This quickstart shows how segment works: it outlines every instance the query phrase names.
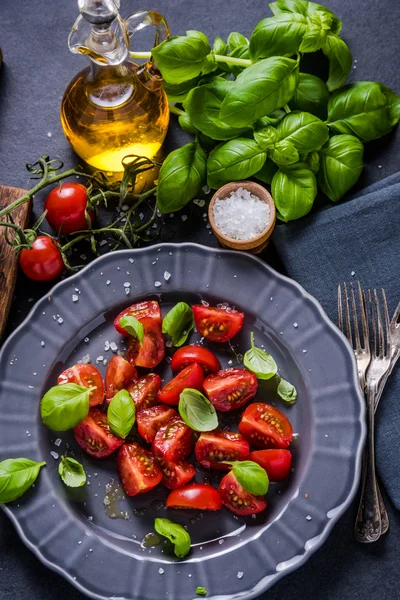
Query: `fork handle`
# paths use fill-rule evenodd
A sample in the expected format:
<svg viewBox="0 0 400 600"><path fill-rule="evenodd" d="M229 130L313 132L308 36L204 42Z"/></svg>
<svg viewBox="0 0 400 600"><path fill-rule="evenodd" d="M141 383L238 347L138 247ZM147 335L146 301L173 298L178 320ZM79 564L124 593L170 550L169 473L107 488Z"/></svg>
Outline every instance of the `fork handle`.
<svg viewBox="0 0 400 600"><path fill-rule="evenodd" d="M382 527L375 469L374 422L376 387L368 383L366 392L367 400L368 426L367 443L365 453L365 469L362 476L360 501L355 525L354 534L357 541L365 543L370 543L378 540L381 534Z"/></svg>

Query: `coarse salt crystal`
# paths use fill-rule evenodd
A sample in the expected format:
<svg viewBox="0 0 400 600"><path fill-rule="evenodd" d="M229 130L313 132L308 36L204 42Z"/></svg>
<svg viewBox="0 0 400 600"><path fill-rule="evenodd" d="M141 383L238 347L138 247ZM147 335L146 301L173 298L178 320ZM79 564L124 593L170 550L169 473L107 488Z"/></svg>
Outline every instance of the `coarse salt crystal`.
<svg viewBox="0 0 400 600"><path fill-rule="evenodd" d="M58 323L61 324L63 323L63 318L61 317L60 316L57 320Z"/></svg>
<svg viewBox="0 0 400 600"><path fill-rule="evenodd" d="M294 322L293 325L294 328L298 328L298 323L296 322Z"/></svg>
<svg viewBox="0 0 400 600"><path fill-rule="evenodd" d="M264 202L259 198L243 188L239 188L225 198L217 198L213 207L213 214L216 226L223 234L233 239L244 240L250 240L256 237L264 231L270 219L270 212L268 204Z"/></svg>
<svg viewBox="0 0 400 600"><path fill-rule="evenodd" d="M200 207L204 207L205 205L205 200L203 199L195 199L194 198L193 203Z"/></svg>
<svg viewBox="0 0 400 600"><path fill-rule="evenodd" d="M101 355L96 358L96 363L98 364L104 360L104 357Z"/></svg>
<svg viewBox="0 0 400 600"><path fill-rule="evenodd" d="M243 572L239 571L237 574L237 578L240 579L242 579L244 574Z"/></svg>
<svg viewBox="0 0 400 600"><path fill-rule="evenodd" d="M158 573L161 575L164 573L164 569L161 567L158 569Z"/></svg>
<svg viewBox="0 0 400 600"><path fill-rule="evenodd" d="M132 258L130 258L128 259L131 264L135 263L134 262L134 259Z"/></svg>
<svg viewBox="0 0 400 600"><path fill-rule="evenodd" d="M160 287L162 285L160 281L155 281L154 284L155 287Z"/></svg>
<svg viewBox="0 0 400 600"><path fill-rule="evenodd" d="M40 342L40 343L43 348L45 346L45 342L43 341Z"/></svg>
<svg viewBox="0 0 400 600"><path fill-rule="evenodd" d="M306 520L311 521L312 519L313 518L309 515L307 515L306 518Z"/></svg>
<svg viewBox="0 0 400 600"><path fill-rule="evenodd" d="M131 284L129 283L131 282L126 282L123 284L125 288L129 288Z"/></svg>
<svg viewBox="0 0 400 600"><path fill-rule="evenodd" d="M182 215L181 217L182 221L186 221L188 217L186 216L188 215Z"/></svg>
<svg viewBox="0 0 400 600"><path fill-rule="evenodd" d="M61 438L57 438L54 443L54 446L55 444L58 448L60 446L62 442Z"/></svg>
<svg viewBox="0 0 400 600"><path fill-rule="evenodd" d="M102 240L99 242L99 246L101 247L107 244L107 240Z"/></svg>
<svg viewBox="0 0 400 600"><path fill-rule="evenodd" d="M115 342L111 342L110 344L110 348L112 352L116 352L118 349L117 344Z"/></svg>
<svg viewBox="0 0 400 600"><path fill-rule="evenodd" d="M171 278L171 273L170 273L167 271L165 271L164 274L164 280L167 281Z"/></svg>
<svg viewBox="0 0 400 600"><path fill-rule="evenodd" d="M111 281L109 280L107 280L106 283L106 285L110 285Z"/></svg>
<svg viewBox="0 0 400 600"><path fill-rule="evenodd" d="M50 451L50 455L56 460L59 458L59 454L58 453L54 451Z"/></svg>
<svg viewBox="0 0 400 600"><path fill-rule="evenodd" d="M72 301L74 302L78 302L79 298L78 295L74 294L72 296Z"/></svg>

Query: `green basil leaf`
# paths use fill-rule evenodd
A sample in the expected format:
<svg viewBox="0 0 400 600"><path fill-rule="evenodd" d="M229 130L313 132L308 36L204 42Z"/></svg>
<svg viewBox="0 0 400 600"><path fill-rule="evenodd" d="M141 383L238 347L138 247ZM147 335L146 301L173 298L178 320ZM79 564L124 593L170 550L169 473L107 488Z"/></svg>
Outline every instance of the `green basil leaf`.
<svg viewBox="0 0 400 600"><path fill-rule="evenodd" d="M300 155L300 159L301 161L306 163L314 174L317 174L319 170L320 166L320 157L318 152L317 151L313 151L308 154L303 156L303 159Z"/></svg>
<svg viewBox="0 0 400 600"><path fill-rule="evenodd" d="M138 339L140 344L142 344L144 337L144 326L139 320L134 317L130 316L125 316L120 319L120 326L125 329L128 334Z"/></svg>
<svg viewBox="0 0 400 600"><path fill-rule="evenodd" d="M299 152L303 153L307 153L320 148L329 139L329 131L325 123L311 113L294 111L288 114L280 123L277 128L281 140L290 141Z"/></svg>
<svg viewBox="0 0 400 600"><path fill-rule="evenodd" d="M55 431L62 431L74 428L78 424L85 419L89 411L89 399L91 388L87 388L73 383L68 383L55 386L48 390L41 400L40 408L42 421L47 427Z"/></svg>
<svg viewBox="0 0 400 600"><path fill-rule="evenodd" d="M199 130L194 126L188 114L186 113L182 115L179 115L178 120L179 124L182 129L188 133L195 135L197 134Z"/></svg>
<svg viewBox="0 0 400 600"><path fill-rule="evenodd" d="M265 380L271 379L277 372L278 367L272 356L263 350L254 346L254 334L252 331L250 336L251 344L251 348L245 352L243 361L245 367L256 375L258 379Z"/></svg>
<svg viewBox="0 0 400 600"><path fill-rule="evenodd" d="M329 77L327 83L328 90L333 91L342 86L345 82L350 71L352 63L352 55L346 43L339 37L329 31L322 49L323 53L328 57L330 63L329 72Z"/></svg>
<svg viewBox="0 0 400 600"><path fill-rule="evenodd" d="M193 312L190 306L184 302L178 302L165 316L162 323L162 332L171 336L172 340L172 345L176 347L182 346L186 341L190 332L194 327L194 321Z"/></svg>
<svg viewBox="0 0 400 600"><path fill-rule="evenodd" d="M282 107L290 100L294 93L298 78L298 62L287 57L272 57L260 61L245 69L237 77L231 89L222 103L220 114L222 120L236 127L249 126L261 117L265 116Z"/></svg>
<svg viewBox="0 0 400 600"><path fill-rule="evenodd" d="M207 595L207 591L206 588L202 587L203 586L198 586L196 589L196 594L201 596L205 596Z"/></svg>
<svg viewBox="0 0 400 600"><path fill-rule="evenodd" d="M290 140L282 140L275 145L275 148L271 151L269 153L270 158L278 165L288 165L296 163L299 159L299 155L298 151L294 145Z"/></svg>
<svg viewBox="0 0 400 600"><path fill-rule="evenodd" d="M287 12L292 13L297 13L306 16L307 14L308 4L307 0L278 0L277 2L271 3L270 2L269 6L271 10L275 15Z"/></svg>
<svg viewBox="0 0 400 600"><path fill-rule="evenodd" d="M118 436L124 439L128 436L135 422L136 408L131 396L127 390L122 389L113 397L108 407L107 416L109 426L112 432Z"/></svg>
<svg viewBox="0 0 400 600"><path fill-rule="evenodd" d="M240 485L248 492L257 496L265 495L268 491L269 485L269 479L265 470L261 466L254 462L249 460L237 461L233 463L232 471Z"/></svg>
<svg viewBox="0 0 400 600"><path fill-rule="evenodd" d="M278 166L271 160L267 158L263 166L258 172L254 174L254 177L259 180L270 185L272 181L273 177L278 170Z"/></svg>
<svg viewBox="0 0 400 600"><path fill-rule="evenodd" d="M214 407L204 394L194 389L187 388L180 394L179 405L179 412L181 417L188 426L195 431L204 432L212 431L218 427L218 417Z"/></svg>
<svg viewBox="0 0 400 600"><path fill-rule="evenodd" d="M306 17L296 13L282 13L273 17L264 19L258 23L251 36L250 41L250 56L253 61L264 59L269 57L296 53L299 49L308 26Z"/></svg>
<svg viewBox="0 0 400 600"><path fill-rule="evenodd" d="M235 48L229 53L229 57L245 59L250 59L249 48L249 44L248 42L242 45ZM232 73L236 78L246 67L240 65L230 64L219 62L220 67L224 69L224 71L228 73Z"/></svg>
<svg viewBox="0 0 400 600"><path fill-rule="evenodd" d="M365 82L359 82L353 84L349 84L332 94L328 104L328 125L333 132L354 135L364 142L376 139L389 132L393 126L387 98L379 83Z"/></svg>
<svg viewBox="0 0 400 600"><path fill-rule="evenodd" d="M152 54L163 76L164 80L171 84L178 84L194 78L200 74L203 68L206 59L211 49L206 37L201 32L189 31L186 36L176 36L166 40L152 49Z"/></svg>
<svg viewBox="0 0 400 600"><path fill-rule="evenodd" d="M327 32L321 26L315 25L310 25L307 29L301 43L299 48L299 52L306 53L316 52L321 49L325 42L327 36Z"/></svg>
<svg viewBox="0 0 400 600"><path fill-rule="evenodd" d="M329 97L329 92L324 81L314 75L306 73L300 73L299 78L298 85L292 98L289 103L290 108L293 110L298 110L311 113L324 121L327 117L327 109Z"/></svg>
<svg viewBox="0 0 400 600"><path fill-rule="evenodd" d="M38 477L41 467L47 464L44 462L37 462L24 458L17 458L15 459L6 459L0 463L0 504L4 504L16 500L26 492Z"/></svg>
<svg viewBox="0 0 400 600"><path fill-rule="evenodd" d="M196 78L189 80L184 81L178 84L171 84L164 81L163 86L165 92L167 93L169 102L183 103L190 91L198 85L200 77L196 77Z"/></svg>
<svg viewBox="0 0 400 600"><path fill-rule="evenodd" d="M216 189L228 182L233 181L246 179L255 173L260 170L266 159L266 153L261 150L257 143L253 140L239 137L218 146L210 153L207 163L207 182L210 187Z"/></svg>
<svg viewBox="0 0 400 600"><path fill-rule="evenodd" d="M333 201L338 201L357 181L361 173L363 166L363 154L364 148L362 143L358 138L345 134L332 136L327 143L320 151L320 169L318 173L318 182L323 192Z"/></svg>
<svg viewBox="0 0 400 600"><path fill-rule="evenodd" d="M307 2L307 14L312 17L316 13L321 13L325 14L329 16L331 20L330 28L333 33L337 35L340 33L342 27L342 23L340 19L338 19L334 13L324 6L320 4L312 2Z"/></svg>
<svg viewBox="0 0 400 600"><path fill-rule="evenodd" d="M200 132L197 137L199 143L201 147L204 151L208 153L212 151L219 143L219 142L207 136Z"/></svg>
<svg viewBox="0 0 400 600"><path fill-rule="evenodd" d="M232 81L227 81L217 76L211 83L194 88L188 96L184 104L184 107L194 126L204 134L216 140L227 140L235 138L251 131L249 128L237 128L227 124L219 118L220 111L222 102L235 83Z"/></svg>
<svg viewBox="0 0 400 600"><path fill-rule="evenodd" d="M207 75L217 70L218 68L213 52L212 52L206 57L202 70L202 75Z"/></svg>
<svg viewBox="0 0 400 600"><path fill-rule="evenodd" d="M392 90L388 87L380 83L381 90L384 94L386 98L389 112L390 123L392 127L396 125L400 119L400 96L398 95Z"/></svg>
<svg viewBox="0 0 400 600"><path fill-rule="evenodd" d="M241 46L248 45L249 41L247 38L240 33L236 32L232 32L231 34L230 32L227 42L228 46L231 52L236 48Z"/></svg>
<svg viewBox="0 0 400 600"><path fill-rule="evenodd" d="M197 143L190 143L170 153L164 162L160 170L159 179L157 189L157 201L158 207L161 213L168 213L177 211L181 209L191 200L196 196L201 188L205 184L206 174L206 155L203 149Z"/></svg>
<svg viewBox="0 0 400 600"><path fill-rule="evenodd" d="M276 110L268 116L264 116L255 122L254 127L257 130L267 126L271 125L276 127L279 123L287 114L284 110Z"/></svg>
<svg viewBox="0 0 400 600"><path fill-rule="evenodd" d="M281 379L278 385L277 392L278 396L284 401L289 404L295 404L297 397L297 391L295 387L289 382L281 378Z"/></svg>
<svg viewBox="0 0 400 600"><path fill-rule="evenodd" d="M165 518L156 518L154 524L155 529L158 534L165 537L171 541L174 546L174 550L175 554L178 558L182 558L189 553L191 545L191 540L188 532L181 525L177 524L170 520Z"/></svg>
<svg viewBox="0 0 400 600"><path fill-rule="evenodd" d="M227 51L227 45L223 39L218 36L217 36L214 41L213 48L213 52L218 55L226 55Z"/></svg>
<svg viewBox="0 0 400 600"><path fill-rule="evenodd" d="M298 163L280 168L273 178L271 188L272 194L276 207L279 212L279 218L284 221L290 221L301 217L307 214L311 209L317 193L317 185L315 176L305 163Z"/></svg>
<svg viewBox="0 0 400 600"><path fill-rule="evenodd" d="M69 457L62 456L58 468L58 472L61 478L66 486L74 488L83 486L86 482L86 474L82 464L73 458Z"/></svg>
<svg viewBox="0 0 400 600"><path fill-rule="evenodd" d="M272 126L268 125L268 126L262 128L255 131L253 135L255 140L262 150L266 150L269 149L274 148L275 144L279 141L279 136L276 128Z"/></svg>

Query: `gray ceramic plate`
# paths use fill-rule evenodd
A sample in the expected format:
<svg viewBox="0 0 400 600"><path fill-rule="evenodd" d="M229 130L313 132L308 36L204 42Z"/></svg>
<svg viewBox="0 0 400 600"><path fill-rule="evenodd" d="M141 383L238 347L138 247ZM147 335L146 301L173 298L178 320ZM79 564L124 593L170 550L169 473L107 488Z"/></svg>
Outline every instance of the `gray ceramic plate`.
<svg viewBox="0 0 400 600"><path fill-rule="evenodd" d="M328 319L317 302L294 282L282 276L255 257L231 251L220 251L192 244L165 244L140 250L118 252L101 257L78 274L56 285L48 297L41 299L3 347L0 360L0 459L21 456L47 462L35 485L22 499L3 507L25 544L46 564L91 598L123 600L192 600L197 586L204 586L211 600L255 599L283 575L302 565L322 543L355 494L360 471L360 457L365 434L364 403L359 390L354 358L345 339ZM104 505L104 487L116 473L115 458L97 462L82 454L69 431L58 436L41 426L38 402L45 391L56 382L57 374L89 353L93 362L111 358L106 342L122 343L112 324L113 317L131 302L158 297L164 313L179 299L192 303L204 299L214 304L225 300L246 313L244 327L228 353L214 345L224 366L236 364L236 355L248 347L250 331L255 331L257 345L263 345L276 358L282 375L296 385L299 399L293 407L277 406L289 416L298 437L293 445L294 472L286 483L270 485L268 510L255 518L240 519L224 509L218 514L166 510L161 504L167 492L160 488L147 496L122 500L117 512L126 511L128 520L107 517ZM178 562L159 546L143 548L142 539L152 528L154 516L167 516L188 526L194 546L187 559ZM57 473L57 461L50 452L61 454L74 449L89 474L88 485L75 491L64 487ZM261 386L256 399L274 402L274 396L268 387ZM172 275L167 282L164 277L165 270ZM62 438L60 446L55 445L56 437ZM163 376L170 376L165 364Z"/></svg>

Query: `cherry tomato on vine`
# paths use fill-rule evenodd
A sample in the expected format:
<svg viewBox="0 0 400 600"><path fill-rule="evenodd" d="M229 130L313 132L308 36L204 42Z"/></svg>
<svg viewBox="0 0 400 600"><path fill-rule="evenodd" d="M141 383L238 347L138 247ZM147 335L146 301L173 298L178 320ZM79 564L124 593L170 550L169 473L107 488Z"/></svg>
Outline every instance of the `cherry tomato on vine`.
<svg viewBox="0 0 400 600"><path fill-rule="evenodd" d="M230 470L230 465L224 463L240 460L244 460L248 455L250 451L249 445L246 439L239 433L222 430L214 430L214 431L202 433L197 441L195 449L196 460L202 465L207 468L226 470Z"/></svg>
<svg viewBox="0 0 400 600"><path fill-rule="evenodd" d="M170 492L165 505L170 508L183 508L203 510L220 510L222 507L222 502L221 497L217 490L212 486L207 484L192 484Z"/></svg>
<svg viewBox="0 0 400 600"><path fill-rule="evenodd" d="M97 408L91 408L86 418L74 428L74 435L77 442L84 451L95 458L103 458L108 456L123 444L125 440L113 434L108 426L108 422L107 415Z"/></svg>
<svg viewBox="0 0 400 600"><path fill-rule="evenodd" d="M188 366L179 373L158 392L158 400L163 403L171 405L178 405L181 392L186 388L192 388L201 391L204 378L204 373L201 367L196 362Z"/></svg>
<svg viewBox="0 0 400 600"><path fill-rule="evenodd" d="M224 412L228 412L239 408L255 396L258 388L258 383L256 375L245 369L233 368L229 368L210 375L204 380L203 384L204 390L208 398L217 410Z"/></svg>
<svg viewBox="0 0 400 600"><path fill-rule="evenodd" d="M179 418L178 413L171 407L163 405L159 405L139 410L136 415L136 420L138 432L148 444L153 442L158 429L164 425L173 418Z"/></svg>
<svg viewBox="0 0 400 600"><path fill-rule="evenodd" d="M266 472L270 481L275 482L285 479L289 476L291 470L292 458L291 452L286 449L265 449L251 452L247 458L247 459L255 462L265 469Z"/></svg>
<svg viewBox="0 0 400 600"><path fill-rule="evenodd" d="M243 323L244 313L228 308L219 308L201 304L192 306L196 328L202 336L213 342L225 342L229 340L241 330Z"/></svg>
<svg viewBox="0 0 400 600"><path fill-rule="evenodd" d="M31 245L31 248L26 248L22 249L19 255L19 263L24 274L30 279L36 281L50 281L61 275L64 269L64 265L61 253L56 242L51 237L45 236L38 236Z"/></svg>
<svg viewBox="0 0 400 600"><path fill-rule="evenodd" d="M62 183L51 190L45 200L44 207L47 212L46 218L51 227L56 231L61 230L63 234L70 234L80 230L88 229L88 223L85 214L88 202L86 188L82 184L76 183ZM89 210L88 212L92 221L94 220L94 210Z"/></svg>
<svg viewBox="0 0 400 600"><path fill-rule="evenodd" d="M111 359L107 367L105 378L106 400L109 403L116 393L123 389L126 389L129 384L137 380L137 372L134 366L120 356L113 356Z"/></svg>
<svg viewBox="0 0 400 600"><path fill-rule="evenodd" d="M209 350L203 347L192 345L188 345L180 348L173 355L171 363L171 368L173 372L177 372L181 371L191 363L198 363L203 369L206 374L212 373L218 371L220 368L220 363L216 356Z"/></svg>
<svg viewBox="0 0 400 600"><path fill-rule="evenodd" d="M89 364L77 364L67 369L60 374L58 378L58 384L73 383L85 387L97 387L90 392L89 398L90 406L95 406L101 404L104 399L104 386L102 377L97 368Z"/></svg>
<svg viewBox="0 0 400 600"><path fill-rule="evenodd" d="M122 485L127 495L133 496L147 492L156 486L162 480L162 472L151 453L146 450L136 443L132 443L123 445L118 454L117 466Z"/></svg>
<svg viewBox="0 0 400 600"><path fill-rule="evenodd" d="M254 403L247 407L243 414L238 429L244 435L251 445L260 448L287 448L292 440L292 427L289 421L285 415L275 408L267 404L261 403Z"/></svg>
<svg viewBox="0 0 400 600"><path fill-rule="evenodd" d="M264 510L267 506L267 502L264 496L256 496L247 491L240 485L233 472L232 471L224 476L220 483L218 490L222 500L222 503L230 510L236 514L242 516L256 514Z"/></svg>

